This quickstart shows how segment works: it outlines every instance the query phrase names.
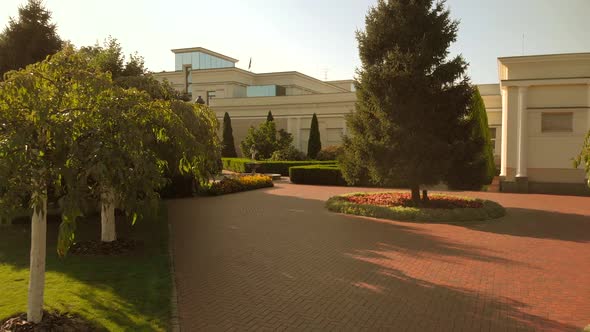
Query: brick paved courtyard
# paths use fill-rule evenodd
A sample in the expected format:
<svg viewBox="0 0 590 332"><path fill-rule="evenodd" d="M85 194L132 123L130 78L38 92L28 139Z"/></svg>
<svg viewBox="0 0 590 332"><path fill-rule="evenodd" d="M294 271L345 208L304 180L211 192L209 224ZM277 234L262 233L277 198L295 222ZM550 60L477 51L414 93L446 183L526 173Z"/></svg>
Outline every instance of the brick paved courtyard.
<svg viewBox="0 0 590 332"><path fill-rule="evenodd" d="M508 208L508 215L496 221L468 225L424 224L382 221L374 219L333 214L323 208L324 201L332 195L361 189L305 186L278 183L277 187L225 196L171 201L168 206L174 239L173 245L181 327L183 331L210 330L298 330L493 331L579 331L590 322L590 198L558 196L479 193L471 194L496 200Z"/></svg>

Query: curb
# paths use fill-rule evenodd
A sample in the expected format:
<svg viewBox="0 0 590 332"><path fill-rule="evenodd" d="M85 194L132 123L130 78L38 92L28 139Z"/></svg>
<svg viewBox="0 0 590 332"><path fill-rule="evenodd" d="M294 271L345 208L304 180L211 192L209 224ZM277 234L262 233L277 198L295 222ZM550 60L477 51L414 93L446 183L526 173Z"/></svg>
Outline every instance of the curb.
<svg viewBox="0 0 590 332"><path fill-rule="evenodd" d="M170 262L170 271L172 287L171 288L171 304L170 331L175 332L181 332L180 321L178 311L178 297L177 292L175 272L174 265L174 260L172 248L173 234L172 226L168 221L169 239L168 250Z"/></svg>

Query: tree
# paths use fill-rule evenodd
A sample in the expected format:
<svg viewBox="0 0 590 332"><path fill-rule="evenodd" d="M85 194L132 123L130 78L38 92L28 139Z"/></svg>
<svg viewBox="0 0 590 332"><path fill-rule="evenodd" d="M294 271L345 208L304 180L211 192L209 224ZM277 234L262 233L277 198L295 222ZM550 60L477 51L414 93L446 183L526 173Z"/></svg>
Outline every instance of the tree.
<svg viewBox="0 0 590 332"><path fill-rule="evenodd" d="M18 19L10 18L9 22L0 36L0 80L7 71L23 68L30 64L43 60L49 55L53 54L60 50L62 42L56 31L56 25L51 22L51 12L44 7L41 0L29 0L26 5L18 7Z"/></svg>
<svg viewBox="0 0 590 332"><path fill-rule="evenodd" d="M5 81L0 83L0 173L0 211L5 214L23 207L32 208L30 272L27 320L37 323L41 320L44 288L48 190L49 186L61 197L62 215L58 245L58 253L63 255L67 249L67 242L73 238L73 223L79 214L82 192L85 185L82 174L72 159L78 152L77 140L85 133L77 129L82 128L83 114L93 105L101 103L100 91L109 83L109 78L89 69L69 46L62 51L42 62L31 65L20 71L12 71L5 75Z"/></svg>
<svg viewBox="0 0 590 332"><path fill-rule="evenodd" d="M455 152L452 157L453 161L448 173L446 181L450 188L464 190L479 190L484 185L491 183L496 171L494 160L492 143L490 137L485 105L477 87L474 90L467 119L471 131L463 131L464 137L457 143Z"/></svg>
<svg viewBox="0 0 590 332"><path fill-rule="evenodd" d="M274 121L274 118L271 111L269 110L268 114L267 115L267 121Z"/></svg>
<svg viewBox="0 0 590 332"><path fill-rule="evenodd" d="M292 145L293 139L291 134L282 129L278 131L276 129L276 125L274 121L264 121L258 128L250 127L248 131L248 134L241 143L242 154L249 156L251 151L255 151L258 159L269 159L275 151L283 150L288 148Z"/></svg>
<svg viewBox="0 0 590 332"><path fill-rule="evenodd" d="M356 111L347 118L347 126L351 135L344 138L344 160L356 162L343 164L343 174L348 182L353 182L368 176L373 183L385 183L401 175L408 182L414 203L420 204L420 190L422 186L437 184L445 177L451 164L451 158L464 132L470 129L466 120L472 91L469 80L465 73L467 65L461 55L449 59L449 47L456 39L458 22L451 20L444 1L435 4L433 0L404 1L400 0L379 0L376 6L372 7L367 14L365 31L356 31L362 65L357 74L356 90L357 94ZM428 200L427 191L423 190L423 200Z"/></svg>
<svg viewBox="0 0 590 332"><path fill-rule="evenodd" d="M231 123L231 119L227 111L224 116L223 123L223 134L222 153L222 157L237 157L237 153L236 153L232 127Z"/></svg>
<svg viewBox="0 0 590 332"><path fill-rule="evenodd" d="M574 167L577 168L581 166L583 167L587 175L587 184L590 188L590 130L586 135L582 149L580 153L574 160Z"/></svg>
<svg viewBox="0 0 590 332"><path fill-rule="evenodd" d="M321 149L321 142L319 128L318 121L316 113L314 113L311 122L310 133L308 143L308 149L307 154L310 159L316 159L317 155Z"/></svg>

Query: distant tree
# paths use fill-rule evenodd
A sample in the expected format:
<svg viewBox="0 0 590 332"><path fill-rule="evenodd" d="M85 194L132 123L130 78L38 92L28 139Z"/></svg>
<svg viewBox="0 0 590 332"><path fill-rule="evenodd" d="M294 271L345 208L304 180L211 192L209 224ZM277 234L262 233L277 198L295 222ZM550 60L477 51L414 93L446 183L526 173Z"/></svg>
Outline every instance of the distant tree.
<svg viewBox="0 0 590 332"><path fill-rule="evenodd" d="M56 31L56 25L51 22L51 12L44 7L42 0L29 0L26 5L18 7L18 19L10 18L8 24L0 35L0 81L6 71L20 69L25 67L30 64L43 60L49 55L53 54L60 50L62 42Z"/></svg>
<svg viewBox="0 0 590 332"><path fill-rule="evenodd" d="M241 147L243 155L250 156L250 151L255 150L257 159L270 159L274 152L287 149L292 145L293 139L291 134L282 129L277 131L275 121L266 121L261 123L258 128L254 127L250 127L247 135L241 143Z"/></svg>
<svg viewBox="0 0 590 332"><path fill-rule="evenodd" d="M315 159L317 156L321 149L321 143L318 120L315 112L312 117L308 145L308 149L307 154L310 159Z"/></svg>
<svg viewBox="0 0 590 332"><path fill-rule="evenodd" d="M590 188L590 130L586 135L582 149L580 153L574 160L574 167L577 168L581 166L583 167L587 175L587 184Z"/></svg>
<svg viewBox="0 0 590 332"><path fill-rule="evenodd" d="M479 190L483 186L491 183L496 171L494 160L492 143L490 137L486 111L484 102L476 86L471 101L469 113L467 117L467 124L472 130L462 132L465 136L457 142L455 153L451 156L453 160L447 176L446 181L450 188L461 190Z"/></svg>
<svg viewBox="0 0 590 332"><path fill-rule="evenodd" d="M359 53L362 66L358 71L356 86L357 96L356 111L347 118L347 127L351 135L344 138L343 174L348 182L354 182L368 176L373 183L386 183L392 179L401 176L408 182L414 203L420 204L420 190L422 186L437 184L445 178L451 165L452 158L465 132L471 129L466 120L472 93L472 89L466 73L467 64L461 56L449 58L449 47L457 38L458 22L451 19L444 1L422 0L380 0L367 12L365 31L358 31ZM428 201L427 191L423 190L422 200Z"/></svg>
<svg viewBox="0 0 590 332"><path fill-rule="evenodd" d="M269 110L268 114L267 115L267 121L274 121L274 118L271 111Z"/></svg>
<svg viewBox="0 0 590 332"><path fill-rule="evenodd" d="M234 140L232 127L231 123L231 119L227 111L224 116L223 123L223 132L222 153L222 157L237 157Z"/></svg>

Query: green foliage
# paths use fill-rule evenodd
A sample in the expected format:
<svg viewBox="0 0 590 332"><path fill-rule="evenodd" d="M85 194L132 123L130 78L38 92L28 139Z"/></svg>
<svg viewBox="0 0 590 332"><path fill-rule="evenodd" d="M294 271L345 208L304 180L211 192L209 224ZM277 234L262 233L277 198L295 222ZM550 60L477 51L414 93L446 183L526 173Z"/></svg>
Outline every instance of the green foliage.
<svg viewBox="0 0 590 332"><path fill-rule="evenodd" d="M574 168L577 168L581 166L583 167L587 175L587 183L590 188L590 131L589 131L585 138L582 150L578 156L574 159Z"/></svg>
<svg viewBox="0 0 590 332"><path fill-rule="evenodd" d="M250 175L230 177L225 178L219 181L214 182L206 189L205 194L214 196L228 194L238 192L251 190L274 186L271 177L258 174L256 175Z"/></svg>
<svg viewBox="0 0 590 332"><path fill-rule="evenodd" d="M342 153L342 147L340 146L327 146L318 152L316 159L321 161L328 160L337 160L340 156Z"/></svg>
<svg viewBox="0 0 590 332"><path fill-rule="evenodd" d="M459 222L480 221L499 218L504 216L506 212L502 206L495 202L487 200L480 200L484 206L480 208L433 209L429 208L403 207L400 206L392 207L352 203L344 198L346 195L331 197L326 203L326 208L331 211L341 213L401 221L432 222L443 222L448 223ZM365 193L355 193L347 195L361 195Z"/></svg>
<svg viewBox="0 0 590 332"><path fill-rule="evenodd" d="M3 75L10 70L17 70L25 67L30 64L43 60L49 55L53 54L60 50L62 42L56 31L56 25L51 22L51 12L44 7L42 0L29 0L26 5L20 6L18 10L19 16L17 19L11 18L8 24L0 35L0 80L2 80Z"/></svg>
<svg viewBox="0 0 590 332"><path fill-rule="evenodd" d="M367 13L365 30L357 32L362 67L358 72L356 87L357 95L356 111L347 118L347 126L350 136L344 138L344 155L341 164L345 178L350 185L368 179L373 183L386 183L401 176L410 184L415 199L419 199L419 186L437 184L445 177L451 164L449 156L453 155L456 143L462 134L470 129L465 123L472 92L469 80L465 73L467 64L461 56L449 57L449 46L456 40L458 21L451 21L450 14L442 1L435 4L433 0L411 1L393 0L387 1L381 0Z"/></svg>
<svg viewBox="0 0 590 332"><path fill-rule="evenodd" d="M318 120L315 112L312 117L308 145L308 149L307 154L310 159L316 159L317 155L321 149L321 143Z"/></svg>
<svg viewBox="0 0 590 332"><path fill-rule="evenodd" d="M227 111L224 116L223 123L223 136L222 151L221 153L222 157L226 157L233 158L237 157L237 153L236 153L232 127L231 123L231 119Z"/></svg>
<svg viewBox="0 0 590 332"><path fill-rule="evenodd" d="M267 161L258 161L259 167L256 172L264 173L280 174L284 176L289 176L289 168L295 166L320 165L325 165L336 164L336 161ZM244 158L222 158L223 169L240 173L247 173L251 172L250 164L254 162L252 160Z"/></svg>
<svg viewBox="0 0 590 332"><path fill-rule="evenodd" d="M265 121L274 121L274 118L271 111L269 110L268 114L267 115L267 120Z"/></svg>
<svg viewBox="0 0 590 332"><path fill-rule="evenodd" d="M445 180L451 189L466 190L479 190L483 186L491 183L496 172L494 160L492 143L490 138L486 112L484 103L478 89L475 87L469 109L466 124L471 130L462 132L463 136L455 143L454 155L450 156L452 163Z"/></svg>
<svg viewBox="0 0 590 332"><path fill-rule="evenodd" d="M301 151L297 150L296 148L291 145L280 150L275 151L269 159L271 161L302 161L307 159L306 154Z"/></svg>
<svg viewBox="0 0 590 332"><path fill-rule="evenodd" d="M332 164L330 165L321 165L299 166L289 168L289 174L291 182L298 184L329 185L345 186L346 183L343 178L340 168L337 164Z"/></svg>
<svg viewBox="0 0 590 332"><path fill-rule="evenodd" d="M285 149L292 145L293 139L291 134L282 129L277 132L275 121L264 121L258 128L250 127L248 131L248 134L241 143L242 153L246 156L250 157L253 151L255 151L257 161L258 160L269 159L275 151L277 151Z"/></svg>

